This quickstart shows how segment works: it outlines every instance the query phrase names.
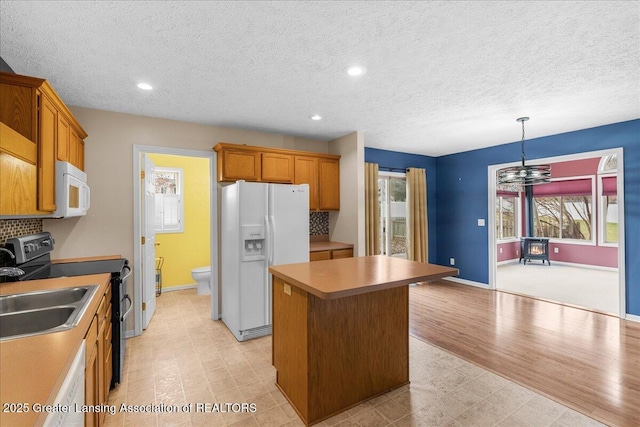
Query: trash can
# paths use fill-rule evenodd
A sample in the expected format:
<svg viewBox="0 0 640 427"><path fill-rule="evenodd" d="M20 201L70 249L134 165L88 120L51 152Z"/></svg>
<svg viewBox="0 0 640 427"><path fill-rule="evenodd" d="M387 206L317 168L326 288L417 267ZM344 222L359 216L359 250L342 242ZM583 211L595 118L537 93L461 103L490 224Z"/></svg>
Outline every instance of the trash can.
<svg viewBox="0 0 640 427"><path fill-rule="evenodd" d="M155 260L155 276L156 292L156 296L160 296L162 291L162 269L164 261L164 257L157 257Z"/></svg>

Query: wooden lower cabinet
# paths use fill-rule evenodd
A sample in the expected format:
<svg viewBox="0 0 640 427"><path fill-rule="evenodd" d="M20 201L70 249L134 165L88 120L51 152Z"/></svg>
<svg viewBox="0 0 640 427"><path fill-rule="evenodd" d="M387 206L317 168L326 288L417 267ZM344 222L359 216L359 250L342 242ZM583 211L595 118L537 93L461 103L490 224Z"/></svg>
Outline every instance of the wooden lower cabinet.
<svg viewBox="0 0 640 427"><path fill-rule="evenodd" d="M107 404L112 372L110 368L111 364L110 356L112 352L111 335L112 337L112 326L110 317L112 312L111 301L111 288L109 287L103 298L98 310L97 315L99 320L98 343L99 384L98 397L99 404ZM105 422L106 412L99 413L99 424L101 425Z"/></svg>
<svg viewBox="0 0 640 427"><path fill-rule="evenodd" d="M276 370L276 385L282 391L306 426L319 422L373 397L409 383L408 314L408 286L404 286L335 299L322 299L294 285L274 275L272 288L273 312L273 365Z"/></svg>
<svg viewBox="0 0 640 427"><path fill-rule="evenodd" d="M85 404L89 406L104 405L108 404L108 397L112 374L112 331L111 316L112 312L111 299L111 289L110 286L102 297L100 304L85 338L86 344L85 387ZM85 412L85 426L102 426L105 422L106 412L89 412Z"/></svg>
<svg viewBox="0 0 640 427"><path fill-rule="evenodd" d="M100 367L98 359L98 320L96 314L86 336L86 353L85 376L85 405L97 405L99 402L100 374ZM99 425L99 413L95 412L86 412L84 417L85 419L85 426L90 427Z"/></svg>
<svg viewBox="0 0 640 427"><path fill-rule="evenodd" d="M323 260L327 260L331 259L331 251L317 251L315 252L310 252L310 256L309 258L310 262Z"/></svg>
<svg viewBox="0 0 640 427"><path fill-rule="evenodd" d="M103 365L101 365L103 370L102 385L103 389L104 403L107 403L109 391L111 383L112 375L112 327L111 318L112 314L111 295L111 290L110 286L108 290L105 294L105 304L106 302L105 316L103 320L104 325L103 346Z"/></svg>
<svg viewBox="0 0 640 427"><path fill-rule="evenodd" d="M345 249L333 250L332 253L332 259L347 258L353 257L353 250L354 249L350 248L349 249Z"/></svg>
<svg viewBox="0 0 640 427"><path fill-rule="evenodd" d="M353 257L353 251L352 247L347 249L340 249L332 250L318 251L310 252L310 262L315 261L334 259L346 258Z"/></svg>

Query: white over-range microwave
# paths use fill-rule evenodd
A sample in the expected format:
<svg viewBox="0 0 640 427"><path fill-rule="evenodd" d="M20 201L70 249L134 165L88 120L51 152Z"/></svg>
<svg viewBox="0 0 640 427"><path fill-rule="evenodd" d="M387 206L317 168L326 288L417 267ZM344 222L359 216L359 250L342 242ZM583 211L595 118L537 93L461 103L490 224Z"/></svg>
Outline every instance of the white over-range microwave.
<svg viewBox="0 0 640 427"><path fill-rule="evenodd" d="M56 218L63 218L87 215L86 214L90 206L90 190L87 184L87 175L82 171L70 163L63 161L56 161L56 210L52 216Z"/></svg>

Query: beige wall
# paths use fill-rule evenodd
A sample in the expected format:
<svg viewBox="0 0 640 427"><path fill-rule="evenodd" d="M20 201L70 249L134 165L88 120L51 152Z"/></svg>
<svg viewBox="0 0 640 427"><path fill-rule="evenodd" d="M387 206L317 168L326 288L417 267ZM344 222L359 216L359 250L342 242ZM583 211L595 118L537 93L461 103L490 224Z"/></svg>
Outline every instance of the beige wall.
<svg viewBox="0 0 640 427"><path fill-rule="evenodd" d="M365 256L364 211L364 133L357 131L329 142L329 153L341 155L340 164L340 212L330 212L329 222L330 240L345 242L354 244L354 256Z"/></svg>
<svg viewBox="0 0 640 427"><path fill-rule="evenodd" d="M86 108L71 107L72 112L89 135L85 142L85 167L91 192L91 207L87 216L62 220L43 220L43 230L51 231L56 240L56 248L51 257L58 258L112 254L119 254L133 261L133 144L200 150L210 150L218 142L226 142L310 151L326 153L329 147L325 141L316 141L283 135L174 121Z"/></svg>

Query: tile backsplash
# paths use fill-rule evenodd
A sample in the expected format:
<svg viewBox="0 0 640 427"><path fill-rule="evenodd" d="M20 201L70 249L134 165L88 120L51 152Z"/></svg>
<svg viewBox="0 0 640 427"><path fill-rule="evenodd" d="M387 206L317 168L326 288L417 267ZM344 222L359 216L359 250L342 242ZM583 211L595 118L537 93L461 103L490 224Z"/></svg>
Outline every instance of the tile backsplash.
<svg viewBox="0 0 640 427"><path fill-rule="evenodd" d="M0 245L4 244L9 238L32 234L42 232L43 228L42 219L0 219Z"/></svg>
<svg viewBox="0 0 640 427"><path fill-rule="evenodd" d="M309 221L309 225L310 235L329 235L329 212L310 212Z"/></svg>

